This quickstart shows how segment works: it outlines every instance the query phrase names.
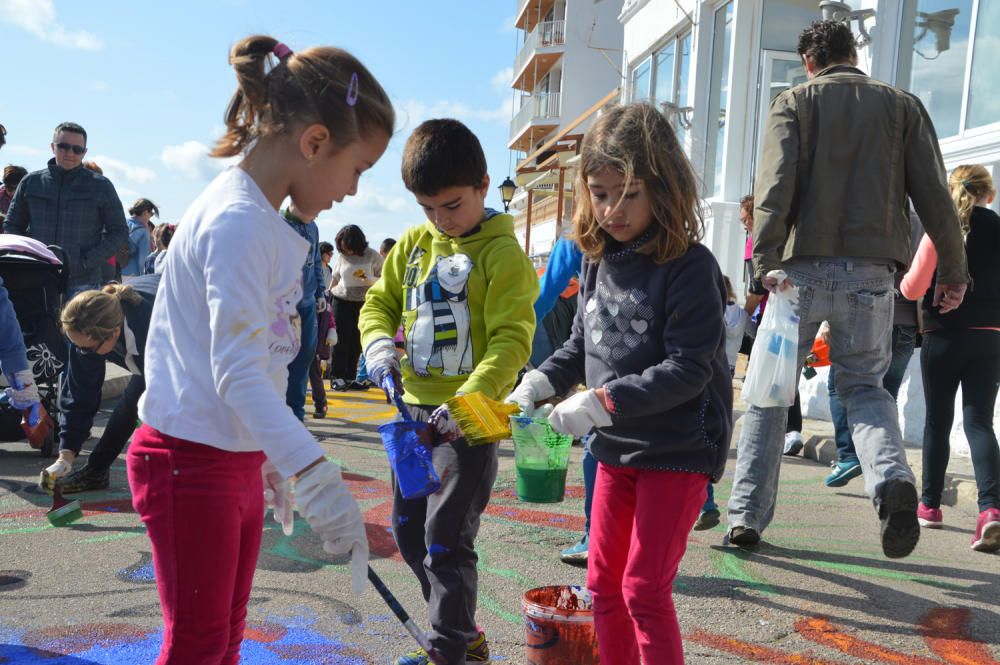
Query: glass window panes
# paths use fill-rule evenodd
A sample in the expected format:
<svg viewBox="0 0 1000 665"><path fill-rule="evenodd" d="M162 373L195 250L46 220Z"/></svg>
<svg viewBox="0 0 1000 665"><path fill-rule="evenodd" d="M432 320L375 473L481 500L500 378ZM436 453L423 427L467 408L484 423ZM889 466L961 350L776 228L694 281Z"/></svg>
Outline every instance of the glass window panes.
<svg viewBox="0 0 1000 665"><path fill-rule="evenodd" d="M651 58L646 58L634 71L633 75L632 98L633 101L641 101L648 100L650 95L651 69Z"/></svg>
<svg viewBox="0 0 1000 665"><path fill-rule="evenodd" d="M1000 3L996 0L980 1L977 17L970 82L966 127L970 129L1000 122L1000 57Z"/></svg>
<svg viewBox="0 0 1000 665"><path fill-rule="evenodd" d="M692 33L689 32L679 40L678 71L676 85L676 104L682 108L689 106L688 97L688 89L691 60ZM689 116L682 116L676 126L676 131L678 139L683 146L689 128L685 126L689 120Z"/></svg>
<svg viewBox="0 0 1000 665"><path fill-rule="evenodd" d="M708 140L705 175L707 180L706 185L707 191L718 197L722 192L722 177L724 142L728 104L729 76L733 20L733 1L715 11L712 64L711 102L709 106Z"/></svg>
<svg viewBox="0 0 1000 665"><path fill-rule="evenodd" d="M673 82L675 70L675 42L671 39L659 52L654 55L655 67L655 78L653 94L654 102L658 109L662 110L661 103L666 102L674 102L675 92Z"/></svg>

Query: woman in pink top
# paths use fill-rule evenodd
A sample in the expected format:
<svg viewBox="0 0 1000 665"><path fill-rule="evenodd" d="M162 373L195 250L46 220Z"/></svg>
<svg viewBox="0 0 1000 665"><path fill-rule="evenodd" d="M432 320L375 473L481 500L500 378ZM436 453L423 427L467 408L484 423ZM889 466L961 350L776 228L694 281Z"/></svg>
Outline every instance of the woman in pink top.
<svg viewBox="0 0 1000 665"><path fill-rule="evenodd" d="M1000 216L986 207L994 200L995 190L990 173L982 165L958 166L952 173L949 182L965 238L971 284L963 302L958 308L942 314L933 302L937 257L933 242L924 234L910 270L901 282L901 291L909 300L923 298L924 336L921 352L922 377L926 402L926 415L923 448L922 496L917 513L920 524L927 529L942 527L941 498L950 451L949 438L953 421L955 396L961 384L964 428L969 443L978 488L980 512L971 546L975 550L989 552L1000 550L1000 452L993 426L993 414L1000 381L1000 260Z"/></svg>

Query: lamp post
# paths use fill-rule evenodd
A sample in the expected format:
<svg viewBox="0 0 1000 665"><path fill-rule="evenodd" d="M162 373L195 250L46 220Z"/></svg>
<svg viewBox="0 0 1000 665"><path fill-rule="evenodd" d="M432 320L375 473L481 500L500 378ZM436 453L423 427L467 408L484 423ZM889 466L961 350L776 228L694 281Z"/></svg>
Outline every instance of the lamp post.
<svg viewBox="0 0 1000 665"><path fill-rule="evenodd" d="M840 0L820 0L819 5L824 20L836 20L845 22L849 25L852 21L857 20L860 36L857 40L858 46L864 47L870 44L872 40L865 26L866 19L875 17L876 13L873 9L852 10L851 6Z"/></svg>
<svg viewBox="0 0 1000 665"><path fill-rule="evenodd" d="M513 198L517 188L516 183L508 176L498 187L501 193L501 197L505 212L509 212L509 205Z"/></svg>

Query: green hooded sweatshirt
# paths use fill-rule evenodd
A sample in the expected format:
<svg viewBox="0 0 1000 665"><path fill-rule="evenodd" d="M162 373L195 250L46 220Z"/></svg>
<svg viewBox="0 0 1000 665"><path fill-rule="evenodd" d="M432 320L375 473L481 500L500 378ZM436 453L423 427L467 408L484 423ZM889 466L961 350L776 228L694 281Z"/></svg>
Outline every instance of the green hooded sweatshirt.
<svg viewBox="0 0 1000 665"><path fill-rule="evenodd" d="M464 237L453 238L442 233L430 222L408 229L386 258L380 280L369 289L358 321L363 348L382 337L394 338L401 322L404 328L406 356L401 363L406 403L436 406L459 393L481 392L493 399L504 399L514 385L518 372L529 358L535 325L533 305L538 293L538 281L533 267L514 236L512 216L489 211L479 230Z"/></svg>

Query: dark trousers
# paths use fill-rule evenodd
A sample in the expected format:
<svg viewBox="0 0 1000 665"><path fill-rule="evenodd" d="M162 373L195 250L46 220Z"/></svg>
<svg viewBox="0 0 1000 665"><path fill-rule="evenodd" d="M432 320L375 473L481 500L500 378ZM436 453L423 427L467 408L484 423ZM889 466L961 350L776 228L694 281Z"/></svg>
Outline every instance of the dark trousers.
<svg viewBox="0 0 1000 665"><path fill-rule="evenodd" d="M304 408L307 388L312 361L316 354L318 330L316 306L312 301L303 301L304 305L297 308L301 323L301 344L299 352L288 366L288 383L286 389L286 403L299 420L304 420L305 414Z"/></svg>
<svg viewBox="0 0 1000 665"><path fill-rule="evenodd" d="M358 360L362 350L358 325L359 315L363 302L349 301L334 297L332 307L338 335L338 342L331 352L331 378L352 381L356 378Z"/></svg>
<svg viewBox="0 0 1000 665"><path fill-rule="evenodd" d="M801 432L802 428L802 416L800 395L798 389L796 389L794 404L788 408L788 417L786 427L786 433L795 432Z"/></svg>
<svg viewBox="0 0 1000 665"><path fill-rule="evenodd" d="M916 326L902 325L894 325L892 331L892 343L890 363L882 382L884 387L895 401L915 346L917 330ZM836 391L835 384L835 370L831 364L828 380L828 394L832 421L835 427L835 442L838 453L838 462L858 461L858 459L847 418L847 413Z"/></svg>
<svg viewBox="0 0 1000 665"><path fill-rule="evenodd" d="M103 433L97 444L88 457L87 466L96 471L104 471L109 469L122 451L136 428L138 416L138 402L145 389L144 377L139 375L132 375L110 417Z"/></svg>
<svg viewBox="0 0 1000 665"><path fill-rule="evenodd" d="M309 375L308 375L314 406L317 410L321 411L326 410L327 406L326 392L321 367L321 360L318 355L314 354L312 362L309 368Z"/></svg>
<svg viewBox="0 0 1000 665"><path fill-rule="evenodd" d="M960 329L932 331L924 336L921 351L922 376L926 401L926 416L923 449L922 503L932 508L939 508L950 454L949 438L954 416L954 405L957 388L961 385L964 430L969 443L978 491L979 509L1000 508L1000 451L993 427L993 415L1000 378L1000 332L987 330Z"/></svg>
<svg viewBox="0 0 1000 665"><path fill-rule="evenodd" d="M497 445L468 446L463 437L451 443L443 443L433 447L433 465L443 485L438 492L422 499L404 500L393 477L393 533L401 555L419 580L428 609L431 642L449 664L464 663L467 644L478 636L475 619L478 585L477 560L474 544L480 525L480 516L487 506L498 468ZM426 421L433 407L411 407L414 419Z"/></svg>

